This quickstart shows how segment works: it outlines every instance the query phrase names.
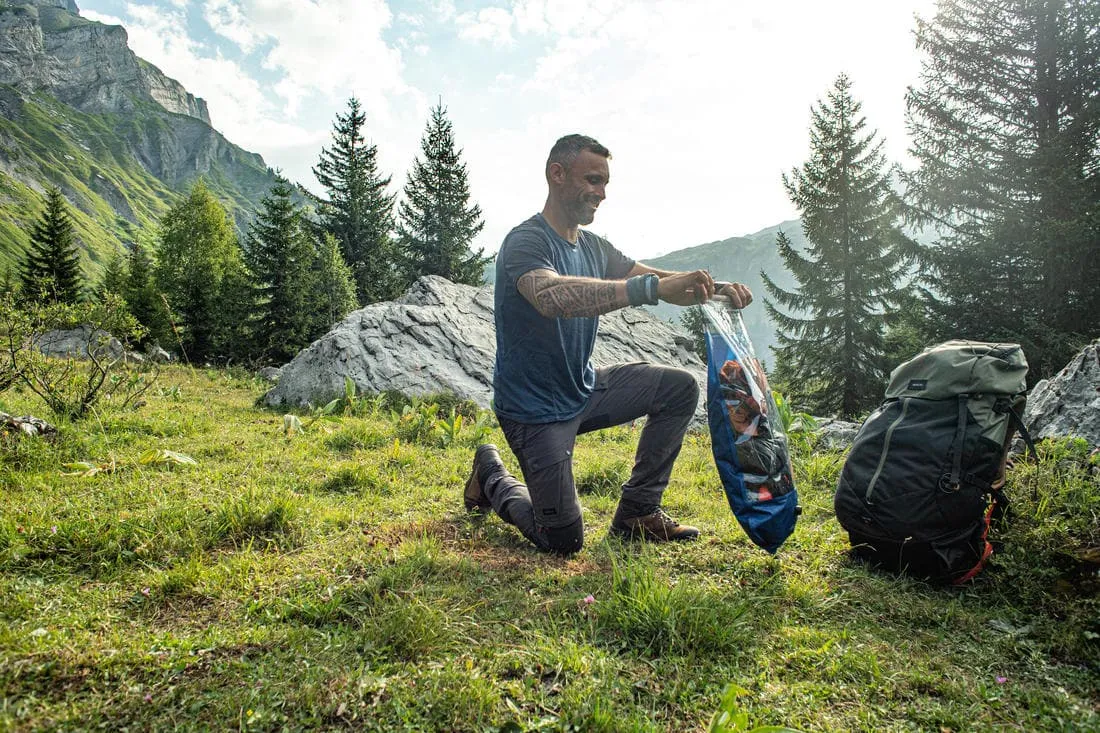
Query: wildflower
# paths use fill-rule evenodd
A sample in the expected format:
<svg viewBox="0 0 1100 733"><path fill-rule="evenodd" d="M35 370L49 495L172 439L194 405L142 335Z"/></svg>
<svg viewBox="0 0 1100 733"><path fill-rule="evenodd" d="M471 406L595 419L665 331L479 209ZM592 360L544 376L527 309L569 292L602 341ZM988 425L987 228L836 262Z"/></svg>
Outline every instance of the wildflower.
<svg viewBox="0 0 1100 733"><path fill-rule="evenodd" d="M57 534L58 529L56 525L53 525L51 528L51 534Z"/></svg>
<svg viewBox="0 0 1100 733"><path fill-rule="evenodd" d="M583 599L583 603L587 606L589 606L595 603L595 599L593 595L589 594Z"/></svg>
<svg viewBox="0 0 1100 733"><path fill-rule="evenodd" d="M150 589L147 587L143 587L140 592L143 596L148 597L150 596Z"/></svg>
<svg viewBox="0 0 1100 733"><path fill-rule="evenodd" d="M1007 677L1003 676L996 676L995 680L997 684L1005 684L1007 681Z"/></svg>
<svg viewBox="0 0 1100 733"><path fill-rule="evenodd" d="M144 697L144 702L148 703L152 702L152 697L151 693L146 693Z"/></svg>

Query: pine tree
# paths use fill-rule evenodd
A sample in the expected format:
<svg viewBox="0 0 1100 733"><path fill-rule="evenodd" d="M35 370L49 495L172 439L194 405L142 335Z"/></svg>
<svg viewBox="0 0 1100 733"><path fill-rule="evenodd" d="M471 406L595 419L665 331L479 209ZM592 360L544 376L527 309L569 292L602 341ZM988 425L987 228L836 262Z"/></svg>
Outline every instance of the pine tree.
<svg viewBox="0 0 1100 733"><path fill-rule="evenodd" d="M404 200L399 204L398 241L405 284L410 283L421 275L438 275L457 283L481 285L486 263L492 258L482 256L482 250L471 252L471 242L484 226L479 205L471 204L465 164L461 162L461 151L456 151L452 125L446 116L446 110L440 102L433 110L421 142L422 158L416 158L404 190Z"/></svg>
<svg viewBox="0 0 1100 733"><path fill-rule="evenodd" d="M367 145L363 135L366 119L358 100L353 97L348 101L348 114L337 115L333 130L333 144L331 148L323 148L317 166L311 169L326 193L318 202L320 222L324 230L333 234L340 243L345 261L353 273L359 301L364 304L390 299L398 293L392 238L394 195L386 193L392 178L382 176L378 170L376 145Z"/></svg>
<svg viewBox="0 0 1100 733"><path fill-rule="evenodd" d="M119 252L114 254L108 262L95 293L97 299L102 302L107 295L111 293L124 296L125 284L128 276L127 267L127 256Z"/></svg>
<svg viewBox="0 0 1100 733"><path fill-rule="evenodd" d="M920 86L909 91L907 123L919 169L906 176L908 198L918 221L934 223L947 232L930 250L925 304L936 336L1022 342L1032 367L1029 377L1034 380L1058 370L1085 341L1100 335L1100 185L1100 5L1095 0L942 0L933 21L917 20L917 47L924 52Z"/></svg>
<svg viewBox="0 0 1100 733"><path fill-rule="evenodd" d="M310 342L317 315L313 309L316 296L314 266L316 252L302 212L292 199L292 187L284 177L278 175L276 182L262 201L262 207L251 225L245 249L245 261L253 277L255 298L258 308L254 326L254 335L259 352L282 363Z"/></svg>
<svg viewBox="0 0 1100 733"><path fill-rule="evenodd" d="M21 294L27 301L54 303L75 303L82 298L83 292L78 249L74 237L73 226L60 190L55 187L47 190L45 211L32 230L30 248L23 262L21 284Z"/></svg>
<svg viewBox="0 0 1100 733"><path fill-rule="evenodd" d="M849 79L841 74L825 100L813 107L810 134L811 159L782 178L790 199L798 207L808 244L804 254L797 251L783 232L776 237L778 250L798 283L796 291L782 290L762 271L763 282L774 301L766 300L767 311L779 326L776 371L792 393L789 397L817 413L853 417L878 402L883 390L885 317L903 291L897 286L913 244L896 227L900 208L891 188L891 176L875 132L865 133L866 119L860 115L861 105L851 97ZM776 305L794 312L783 314Z"/></svg>
<svg viewBox="0 0 1100 733"><path fill-rule="evenodd" d="M185 357L194 363L227 355L218 351L224 349L226 341L225 329L231 325L225 321L225 299L227 294L223 289L223 281L240 266L240 251L228 213L200 179L192 188L187 197L167 212L160 222L159 255L154 280L170 306Z"/></svg>
<svg viewBox="0 0 1100 733"><path fill-rule="evenodd" d="M325 334L332 326L357 307L354 284L350 269L344 261L337 241L334 236L327 232L320 236L313 265L315 286L315 303L311 308L315 317L310 335L311 340Z"/></svg>
<svg viewBox="0 0 1100 733"><path fill-rule="evenodd" d="M680 324L692 337L692 351L705 363L707 359L705 318L701 306L691 306L683 311L680 316Z"/></svg>
<svg viewBox="0 0 1100 733"><path fill-rule="evenodd" d="M164 346L171 344L171 331L164 304L153 278L153 262L145 246L140 243L134 243L127 260L126 277L122 293L130 312L141 325L145 327L147 334L144 341Z"/></svg>

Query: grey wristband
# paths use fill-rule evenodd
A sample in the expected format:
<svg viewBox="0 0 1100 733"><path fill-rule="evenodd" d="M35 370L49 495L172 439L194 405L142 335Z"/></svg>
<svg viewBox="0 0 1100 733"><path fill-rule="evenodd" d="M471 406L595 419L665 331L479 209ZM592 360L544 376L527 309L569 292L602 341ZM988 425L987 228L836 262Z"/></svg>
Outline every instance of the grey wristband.
<svg viewBox="0 0 1100 733"><path fill-rule="evenodd" d="M639 306L646 302L645 285L643 281L644 276L640 275L626 279L626 292L630 306Z"/></svg>
<svg viewBox="0 0 1100 733"><path fill-rule="evenodd" d="M652 273L648 273L642 276L645 287L646 304L655 305L659 303L658 291L659 279L658 275Z"/></svg>

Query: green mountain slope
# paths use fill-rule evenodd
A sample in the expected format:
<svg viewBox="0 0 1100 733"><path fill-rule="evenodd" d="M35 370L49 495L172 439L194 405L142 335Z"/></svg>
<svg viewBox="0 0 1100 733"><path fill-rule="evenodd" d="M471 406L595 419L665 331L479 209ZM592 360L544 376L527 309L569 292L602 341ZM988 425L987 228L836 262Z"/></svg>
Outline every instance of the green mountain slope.
<svg viewBox="0 0 1100 733"><path fill-rule="evenodd" d="M151 234L159 217L201 176L234 217L238 230L243 231L275 178L261 157L232 144L210 126L205 104L129 50L124 29L90 21L60 7L0 4L0 169L0 275L20 263L29 241L28 231L43 209L43 191L57 185L68 201L82 251L82 266L93 281L111 257L128 243Z"/></svg>
<svg viewBox="0 0 1100 733"><path fill-rule="evenodd" d="M774 325L767 315L763 305L765 292L760 273L764 272L781 287L790 288L796 284L793 277L783 264L775 245L776 235L782 230L798 250L804 249L805 240L799 220L790 220L743 237L735 237L675 251L656 258L646 258L645 263L660 269L683 271L707 269L716 280L743 282L750 287L754 295L754 303L743 311L742 315L758 356L770 364L773 360L770 348L777 344ZM661 317L678 323L683 308L663 303L649 309Z"/></svg>

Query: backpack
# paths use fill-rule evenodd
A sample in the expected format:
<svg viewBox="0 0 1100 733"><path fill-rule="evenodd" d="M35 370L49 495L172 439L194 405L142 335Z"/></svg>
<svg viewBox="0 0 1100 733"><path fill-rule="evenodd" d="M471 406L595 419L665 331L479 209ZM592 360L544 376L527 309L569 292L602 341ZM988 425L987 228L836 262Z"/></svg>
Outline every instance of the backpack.
<svg viewBox="0 0 1100 733"><path fill-rule="evenodd" d="M1007 499L1003 492L1007 454L1015 428L1034 451L1020 417L1025 406L1027 362L1020 345L951 341L928 348L892 371L883 404L869 416L858 431L841 472L834 501L837 519L850 536L853 556L876 567L941 582L964 583L980 573L993 550L988 535L991 523L1007 511Z"/></svg>

